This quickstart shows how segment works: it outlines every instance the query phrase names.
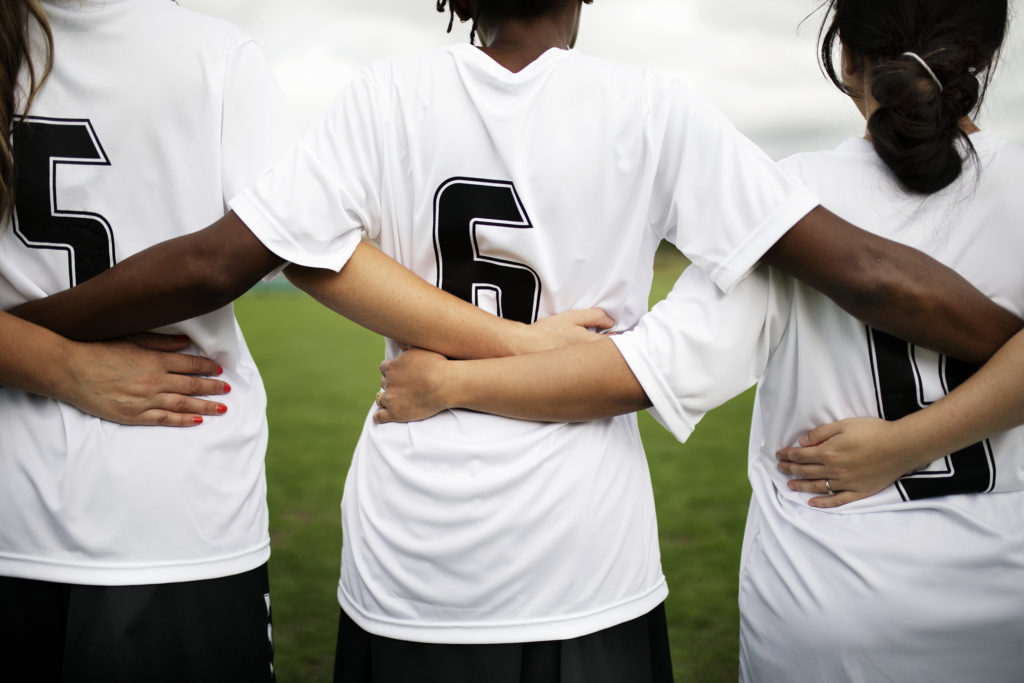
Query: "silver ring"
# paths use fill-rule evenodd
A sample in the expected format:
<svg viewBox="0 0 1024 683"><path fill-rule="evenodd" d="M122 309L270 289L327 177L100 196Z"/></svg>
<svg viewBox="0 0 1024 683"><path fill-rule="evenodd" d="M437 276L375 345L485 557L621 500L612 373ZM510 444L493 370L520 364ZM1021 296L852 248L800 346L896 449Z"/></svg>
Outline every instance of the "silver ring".
<svg viewBox="0 0 1024 683"><path fill-rule="evenodd" d="M828 495L834 497L835 493L830 485L829 479L825 479L825 487Z"/></svg>
<svg viewBox="0 0 1024 683"><path fill-rule="evenodd" d="M385 392L383 388L376 393L375 402L379 408L384 408L382 401Z"/></svg>

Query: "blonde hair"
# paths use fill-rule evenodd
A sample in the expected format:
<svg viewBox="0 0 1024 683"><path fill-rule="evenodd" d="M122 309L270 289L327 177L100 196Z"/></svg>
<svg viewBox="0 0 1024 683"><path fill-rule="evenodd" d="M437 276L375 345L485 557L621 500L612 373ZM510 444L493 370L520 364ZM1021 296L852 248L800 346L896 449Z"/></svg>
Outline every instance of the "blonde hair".
<svg viewBox="0 0 1024 683"><path fill-rule="evenodd" d="M35 96L51 71L53 59L53 37L47 16L38 0L1 0L0 5L0 129L4 133L0 138L0 220L6 218L13 208L16 184L16 172L11 144L11 133L17 115L27 113ZM45 62L41 70L32 62L29 34L30 21L35 21L41 29L46 42ZM18 79L23 63L28 67L28 91L19 113Z"/></svg>

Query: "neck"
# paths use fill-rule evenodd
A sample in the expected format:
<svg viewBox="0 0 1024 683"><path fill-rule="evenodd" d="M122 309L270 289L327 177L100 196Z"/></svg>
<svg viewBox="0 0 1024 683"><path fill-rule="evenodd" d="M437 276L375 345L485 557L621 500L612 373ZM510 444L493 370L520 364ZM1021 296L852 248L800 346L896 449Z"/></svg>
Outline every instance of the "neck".
<svg viewBox="0 0 1024 683"><path fill-rule="evenodd" d="M574 46L579 17L580 3L570 3L565 9L557 12L527 19L506 19L495 25L480 22L476 30L481 42L481 50L509 71L518 72L527 66L551 48L568 49Z"/></svg>

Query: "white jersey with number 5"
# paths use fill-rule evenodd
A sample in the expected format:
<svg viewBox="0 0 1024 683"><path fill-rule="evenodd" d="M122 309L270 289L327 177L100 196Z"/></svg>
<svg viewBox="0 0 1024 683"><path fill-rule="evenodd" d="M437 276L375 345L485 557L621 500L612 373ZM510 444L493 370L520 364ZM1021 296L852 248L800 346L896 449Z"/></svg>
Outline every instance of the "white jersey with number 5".
<svg viewBox="0 0 1024 683"><path fill-rule="evenodd" d="M208 225L225 213L227 198L243 189L294 140L293 127L259 48L234 27L163 0L44 1L54 34L55 68L12 137L19 178L15 212L0 236L0 306L6 308L66 289L153 244ZM196 428L126 427L96 419L59 402L0 387L0 575L81 584L126 585L205 579L245 572L265 562L270 552L263 466L267 436L264 389L230 306L164 330L191 337L189 352L206 355L220 363L232 391L222 399L230 413ZM44 63L38 29L33 36L36 66Z"/></svg>
<svg viewBox="0 0 1024 683"><path fill-rule="evenodd" d="M476 48L464 45L366 68L327 117L291 156L231 205L263 241L289 261L340 269L364 229L388 253L432 283L503 316L528 322L567 309L601 305L625 329L646 311L655 249L663 238L672 241L724 289L732 288L779 236L818 203L707 105L674 81L553 48L517 74L509 72ZM342 505L344 541L339 599L346 612L369 632L405 640L464 643L572 638L641 616L665 598L650 480L634 416L580 424L539 424L456 410L417 424L375 426L368 416L347 481Z"/></svg>
<svg viewBox="0 0 1024 683"><path fill-rule="evenodd" d="M895 419L941 397L966 378L971 368L866 327L819 293L772 269L761 268L725 297L697 270L687 270L668 299L616 342L652 400L660 420L683 440L704 411L759 381L749 448L749 474L753 489L740 575L741 664L744 680L763 681L1021 681L1020 655L1024 639L1024 427L1007 431L937 461L867 499L828 511L807 506L808 495L789 490L774 453L817 425L856 415ZM968 163L962 180L932 196L909 195L900 189L866 140L849 140L832 152L798 155L781 164L819 193L827 207L854 223L920 249L957 270L981 290L1020 316L1024 311L1024 234L1019 221L1024 212L1024 150L985 133L970 136L981 160L977 171Z"/></svg>

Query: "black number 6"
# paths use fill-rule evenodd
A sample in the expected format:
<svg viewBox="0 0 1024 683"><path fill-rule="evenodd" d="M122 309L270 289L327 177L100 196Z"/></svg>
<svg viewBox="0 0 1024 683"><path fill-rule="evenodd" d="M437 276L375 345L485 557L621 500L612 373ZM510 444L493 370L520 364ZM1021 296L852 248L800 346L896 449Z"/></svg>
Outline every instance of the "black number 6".
<svg viewBox="0 0 1024 683"><path fill-rule="evenodd" d="M499 316L529 324L537 319L541 286L537 273L524 264L481 254L478 247L477 226L494 226L517 229L533 229L533 227L511 182L465 178L452 178L441 184L434 197L434 242L438 273L437 286L477 306L481 291L492 291L496 297Z"/></svg>

